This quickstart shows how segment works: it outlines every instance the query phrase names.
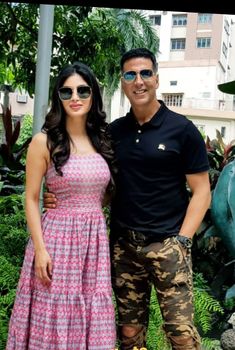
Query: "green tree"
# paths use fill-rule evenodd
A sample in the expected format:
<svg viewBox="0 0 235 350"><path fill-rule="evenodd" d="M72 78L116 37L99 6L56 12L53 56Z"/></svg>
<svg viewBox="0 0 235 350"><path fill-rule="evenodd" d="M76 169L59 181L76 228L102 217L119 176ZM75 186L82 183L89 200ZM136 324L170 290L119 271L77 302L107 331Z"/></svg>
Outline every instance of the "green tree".
<svg viewBox="0 0 235 350"><path fill-rule="evenodd" d="M126 51L132 48L141 47L146 47L153 51L156 55L158 51L159 40L157 35L150 22L149 18L145 16L140 10L118 9L112 8L114 9L97 9L91 16L92 19L99 17L103 21L110 21L112 25L118 32L120 36L119 44L115 51L108 50L108 56L104 58L104 64L103 68L104 76L104 99L105 109L108 116L111 116L111 98L119 85L120 77L120 68L119 64L121 55ZM97 64L100 65L101 61L97 59Z"/></svg>
<svg viewBox="0 0 235 350"><path fill-rule="evenodd" d="M19 137L17 140L17 144L20 146L24 144L32 135L33 121L33 116L29 114L26 114L23 118L23 119L20 126L20 132Z"/></svg>
<svg viewBox="0 0 235 350"><path fill-rule="evenodd" d="M100 9L88 7L84 7L72 5L56 5L54 17L53 44L51 66L51 83L61 67L65 64L77 60L81 60L92 68L96 74L98 79L103 86L107 87L107 91L111 96L118 86L119 76L119 63L120 55L127 49L132 47L143 46L150 48L156 53L158 46L158 39L154 30L151 25L150 21L139 11L135 10L113 9ZM0 42L1 46L0 63L8 67L12 66L14 75L14 86L21 86L33 96L34 90L35 76L37 53L37 40L39 20L39 4L25 3L0 3L0 9L1 13L0 22ZM0 83L2 83L1 78L0 74Z"/></svg>
<svg viewBox="0 0 235 350"><path fill-rule="evenodd" d="M149 19L144 13L138 10L110 8L105 9L98 9L92 14L90 18L98 18L102 21L110 21L115 29L117 30L120 36L119 45L117 49L114 53L110 52L109 47L107 47L108 55L105 59L105 78L104 82L110 96L112 96L114 92L118 87L120 75L120 65L119 67L120 56L126 51L132 48L141 47L146 47L151 50L156 54L158 53L159 40L154 29L153 28ZM114 58L110 61L110 55Z"/></svg>
<svg viewBox="0 0 235 350"><path fill-rule="evenodd" d="M14 80L14 76L12 66L7 66L6 62L2 62L1 64L0 62L0 78L1 84L11 84Z"/></svg>

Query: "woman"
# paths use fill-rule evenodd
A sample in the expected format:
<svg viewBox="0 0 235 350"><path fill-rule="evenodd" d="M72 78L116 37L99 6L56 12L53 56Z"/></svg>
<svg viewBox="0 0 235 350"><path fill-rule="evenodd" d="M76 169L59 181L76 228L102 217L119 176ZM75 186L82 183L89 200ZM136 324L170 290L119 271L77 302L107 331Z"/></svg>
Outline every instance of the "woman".
<svg viewBox="0 0 235 350"><path fill-rule="evenodd" d="M112 350L115 346L115 319L111 286L109 252L105 218L102 209L102 203L105 194L114 188L111 174L114 170L113 152L106 131L105 114L102 109L102 100L98 84L94 75L87 66L76 61L73 65L67 65L60 72L52 94L52 103L41 132L34 136L28 150L26 165L26 216L31 237L27 246L15 302L10 322L7 350L42 350L46 349L55 350ZM46 212L41 216L39 208L40 189L44 177L48 189L57 195L57 208Z"/></svg>

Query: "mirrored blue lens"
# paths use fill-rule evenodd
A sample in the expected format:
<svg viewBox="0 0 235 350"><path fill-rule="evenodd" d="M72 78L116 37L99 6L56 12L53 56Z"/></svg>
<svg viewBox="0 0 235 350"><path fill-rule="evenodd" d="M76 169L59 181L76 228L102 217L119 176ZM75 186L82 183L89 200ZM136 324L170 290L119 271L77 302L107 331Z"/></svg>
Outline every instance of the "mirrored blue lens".
<svg viewBox="0 0 235 350"><path fill-rule="evenodd" d="M122 76L125 81L127 82L131 82L135 80L138 73L138 72L134 71L126 71L128 72L124 72ZM139 73L142 79L145 80L151 78L153 75L153 71L149 69L142 69Z"/></svg>

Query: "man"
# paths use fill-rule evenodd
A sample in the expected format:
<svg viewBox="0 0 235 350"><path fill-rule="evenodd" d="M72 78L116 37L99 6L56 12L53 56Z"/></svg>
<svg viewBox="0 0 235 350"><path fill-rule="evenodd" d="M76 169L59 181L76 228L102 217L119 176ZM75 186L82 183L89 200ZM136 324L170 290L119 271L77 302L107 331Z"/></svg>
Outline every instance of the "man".
<svg viewBox="0 0 235 350"><path fill-rule="evenodd" d="M173 350L200 349L200 338L193 322L193 297L191 255L192 238L199 226L210 204L211 197L208 171L209 167L205 143L197 128L185 117L169 110L162 101L157 100L156 93L159 84L156 58L152 52L143 47L126 52L121 59L122 88L131 104L130 112L110 124L110 130L114 143L119 172L116 179L117 191L111 209L111 231L110 235L113 287L117 301L120 350L131 350L135 347L146 347L146 335L151 287L153 284L156 290L164 321L164 328ZM189 201L187 185L191 191L191 197Z"/></svg>

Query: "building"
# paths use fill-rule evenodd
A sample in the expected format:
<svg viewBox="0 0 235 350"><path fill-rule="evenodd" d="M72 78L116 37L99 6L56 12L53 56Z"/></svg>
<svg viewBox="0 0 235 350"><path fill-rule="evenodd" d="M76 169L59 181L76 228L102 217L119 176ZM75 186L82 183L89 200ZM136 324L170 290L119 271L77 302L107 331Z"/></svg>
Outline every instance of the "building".
<svg viewBox="0 0 235 350"><path fill-rule="evenodd" d="M30 97L28 93L24 91L16 90L12 91L11 89L10 92L5 92L8 96L7 97L7 104L11 106L11 111L13 116L21 118L26 114L33 114L34 104L34 99ZM4 97L4 91L0 91L0 113L2 113L2 109L1 105L4 104Z"/></svg>
<svg viewBox="0 0 235 350"><path fill-rule="evenodd" d="M235 15L203 13L194 13L159 11L144 11L151 21L160 39L158 56L159 68L159 89L157 90L158 98L163 100L169 108L185 115L194 122L203 133L212 139L216 137L216 129L220 131L226 143L235 138L235 96L223 93L217 89L217 85L235 79ZM126 113L129 108L129 103L120 90L115 93L112 103L111 120Z"/></svg>
<svg viewBox="0 0 235 350"><path fill-rule="evenodd" d="M169 108L185 115L194 122L201 131L212 139L216 137L216 130L220 131L226 143L235 138L235 96L223 93L216 86L227 81L235 80L235 15L203 13L158 11L146 10L144 12L150 19L159 37L160 41L158 56L159 68L159 89L157 90L158 98L163 100ZM28 113L33 114L33 101L27 93L16 91L8 94L13 116L19 118ZM112 99L111 108L111 120L125 114L130 108L130 103L119 88ZM3 93L0 92L0 102L3 103Z"/></svg>
<svg viewBox="0 0 235 350"><path fill-rule="evenodd" d="M0 96L0 143L4 142L4 139L3 124L1 116L2 112L2 105L8 105L11 107L11 111L13 118L13 122L15 122L21 119L24 115L28 114L33 115L34 105L34 99L30 97L28 93L24 91L18 91L20 90L13 91L10 89L3 89L3 87L1 87ZM10 86L5 86L8 87Z"/></svg>

